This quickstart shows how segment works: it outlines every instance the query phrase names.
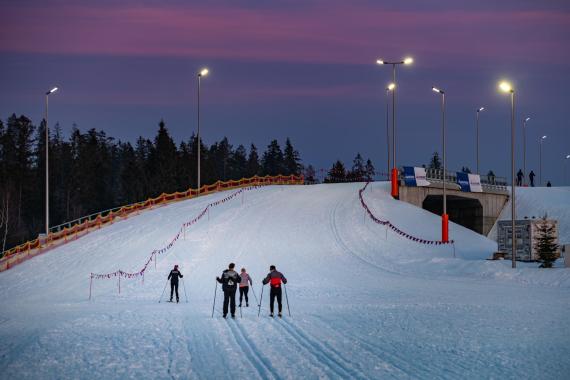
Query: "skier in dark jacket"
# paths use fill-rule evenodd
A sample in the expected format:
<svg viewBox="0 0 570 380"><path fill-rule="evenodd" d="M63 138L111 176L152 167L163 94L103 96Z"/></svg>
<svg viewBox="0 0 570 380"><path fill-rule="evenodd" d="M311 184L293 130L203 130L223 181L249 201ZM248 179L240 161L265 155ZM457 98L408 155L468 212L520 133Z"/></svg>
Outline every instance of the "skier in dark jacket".
<svg viewBox="0 0 570 380"><path fill-rule="evenodd" d="M229 263L228 269L224 270L221 277L216 277L217 281L222 284L222 289L224 293L223 313L223 317L226 318L228 311L228 302L230 305L231 318L235 318L236 304L236 293L238 284L241 282L241 278L238 273L234 269L236 264L232 263Z"/></svg>
<svg viewBox="0 0 570 380"><path fill-rule="evenodd" d="M171 288L170 301L171 303L173 300L173 296L174 290L176 293L176 301L178 304L179 300L179 295L178 290L179 278L180 278L184 277L178 269L178 265L175 265L173 270L171 270L170 275L169 273L168 278L170 281Z"/></svg>
<svg viewBox="0 0 570 380"><path fill-rule="evenodd" d="M287 280L282 273L277 271L275 265L270 265L270 271L266 277L262 282L264 285L269 283L270 287L270 316L273 317L274 315L274 304L275 298L277 298L278 308L278 316L282 318L282 294L281 283L286 284Z"/></svg>
<svg viewBox="0 0 570 380"><path fill-rule="evenodd" d="M534 187L534 179L535 175L533 171L531 169L531 172L529 174L529 178L531 187Z"/></svg>

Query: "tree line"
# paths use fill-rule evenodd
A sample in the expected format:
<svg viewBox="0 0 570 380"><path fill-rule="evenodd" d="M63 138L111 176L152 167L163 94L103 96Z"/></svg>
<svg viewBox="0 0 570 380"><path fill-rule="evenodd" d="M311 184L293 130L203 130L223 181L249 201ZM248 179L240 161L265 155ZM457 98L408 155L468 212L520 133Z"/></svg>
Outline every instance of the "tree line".
<svg viewBox="0 0 570 380"><path fill-rule="evenodd" d="M187 190L197 186L197 158L198 138L194 135L176 145L165 124L162 120L153 141L140 136L134 144L114 139L101 130L91 129L83 133L74 125L68 140L64 138L59 124L49 132L49 150L50 226L58 225L93 213L155 197L161 194ZM0 251L35 237L45 230L45 121L36 127L29 118L13 114L4 122L0 119ZM299 153L287 137L283 150L277 140L272 140L261 155L254 143L247 149L242 144L235 147L225 137L212 145L200 144L202 185L212 184L218 180L235 180L256 175L298 175L303 169Z"/></svg>

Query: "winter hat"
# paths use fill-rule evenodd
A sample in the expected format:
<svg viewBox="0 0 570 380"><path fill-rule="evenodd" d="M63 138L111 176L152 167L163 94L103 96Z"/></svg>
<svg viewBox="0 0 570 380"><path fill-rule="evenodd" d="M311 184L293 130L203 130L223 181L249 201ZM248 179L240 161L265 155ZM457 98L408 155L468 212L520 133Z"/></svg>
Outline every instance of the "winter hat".
<svg viewBox="0 0 570 380"><path fill-rule="evenodd" d="M174 265L174 269L178 269L178 265L176 265L178 264Z"/></svg>

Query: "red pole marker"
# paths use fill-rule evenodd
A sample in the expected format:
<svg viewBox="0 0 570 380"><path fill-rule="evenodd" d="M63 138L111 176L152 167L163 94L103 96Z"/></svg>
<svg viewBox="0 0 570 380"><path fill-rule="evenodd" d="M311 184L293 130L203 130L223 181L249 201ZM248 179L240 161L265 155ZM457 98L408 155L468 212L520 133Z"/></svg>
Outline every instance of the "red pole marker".
<svg viewBox="0 0 570 380"><path fill-rule="evenodd" d="M448 243L449 239L449 224L448 226L449 219L448 214L443 214L442 217L442 242L444 243Z"/></svg>
<svg viewBox="0 0 570 380"><path fill-rule="evenodd" d="M399 197L399 193L398 174L398 169L394 168L393 167L391 174L391 195L396 199L400 198Z"/></svg>

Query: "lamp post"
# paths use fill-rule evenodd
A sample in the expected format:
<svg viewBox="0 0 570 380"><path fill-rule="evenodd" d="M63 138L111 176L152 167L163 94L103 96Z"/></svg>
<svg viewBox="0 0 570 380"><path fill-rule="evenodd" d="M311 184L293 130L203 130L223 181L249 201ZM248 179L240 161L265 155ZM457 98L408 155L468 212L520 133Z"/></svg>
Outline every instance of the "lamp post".
<svg viewBox="0 0 570 380"><path fill-rule="evenodd" d="M442 157L443 161L443 203L442 226L442 242L449 242L449 235L448 224L449 218L447 213L446 190L446 145L445 122L445 92L439 88L433 87L432 88L433 91L441 95L441 101L442 123L442 131L443 153Z"/></svg>
<svg viewBox="0 0 570 380"><path fill-rule="evenodd" d="M49 109L49 95L56 92L58 89L58 87L54 87L45 93L45 138L46 148L45 146L46 156L45 172L46 178L46 204L45 214L46 238L46 243L49 235L49 171L49 125L48 121Z"/></svg>
<svg viewBox="0 0 570 380"><path fill-rule="evenodd" d="M547 137L548 136L544 135L539 139L539 183L541 187L543 185L542 178L542 143Z"/></svg>
<svg viewBox="0 0 570 380"><path fill-rule="evenodd" d="M476 114L476 166L477 174L480 174L479 163L479 115L485 108L486 107L481 107L477 109Z"/></svg>
<svg viewBox="0 0 570 380"><path fill-rule="evenodd" d="M526 117L523 121L523 171L523 175L524 185L526 185L526 179L527 175L526 168L526 123L531 119L530 117Z"/></svg>
<svg viewBox="0 0 570 380"><path fill-rule="evenodd" d="M393 82L394 86L392 90L392 162L393 168L391 172L391 194L394 198L398 198L398 171L396 165L395 123L396 117L396 110L395 93L397 83L396 80L396 65L409 65L413 63L413 59L410 57L408 57L403 60L396 62L390 62L379 59L376 62L377 64L382 65L392 65L392 70Z"/></svg>
<svg viewBox="0 0 570 380"><path fill-rule="evenodd" d="M516 241L515 220L516 216L515 201L515 163L514 159L515 141L515 104L514 89L510 83L504 81L499 84L500 91L510 94L511 102L511 174L512 178L511 189L511 210L512 246L512 268L516 268Z"/></svg>
<svg viewBox="0 0 570 380"><path fill-rule="evenodd" d="M564 182L567 183L567 164L566 164L570 158L570 154L569 154L565 156L565 160L564 177Z"/></svg>
<svg viewBox="0 0 570 380"><path fill-rule="evenodd" d="M386 88L386 132L387 154L387 174L390 173L390 145L389 124L389 92L394 90L395 86L395 84L394 83L390 83Z"/></svg>
<svg viewBox="0 0 570 380"><path fill-rule="evenodd" d="M200 157L201 149L200 125L200 103L201 81L202 77L207 75L209 71L206 67L198 73L198 85L197 108L198 108L197 115L198 126L197 139L197 184L198 194L200 193L201 183Z"/></svg>

